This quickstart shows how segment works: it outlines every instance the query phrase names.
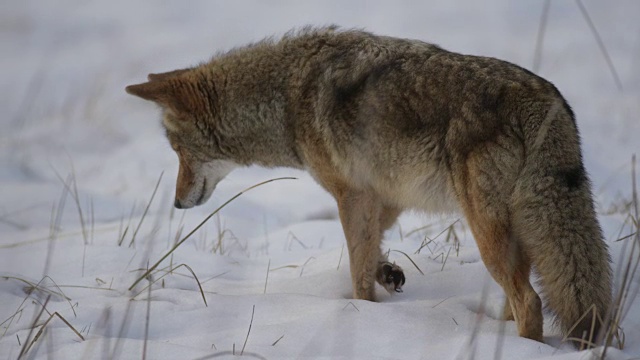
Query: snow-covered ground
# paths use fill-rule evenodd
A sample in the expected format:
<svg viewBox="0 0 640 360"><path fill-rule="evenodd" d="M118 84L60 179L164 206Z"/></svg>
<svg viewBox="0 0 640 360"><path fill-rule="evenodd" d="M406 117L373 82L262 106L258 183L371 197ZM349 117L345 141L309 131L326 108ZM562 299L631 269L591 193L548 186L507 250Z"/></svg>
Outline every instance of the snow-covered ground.
<svg viewBox="0 0 640 360"><path fill-rule="evenodd" d="M391 296L379 290L380 303L350 300L350 281L344 241L333 200L307 174L287 169L268 170L255 168L237 170L225 179L205 206L186 211L172 209L177 160L162 133L156 107L124 93L125 85L144 81L147 74L196 64L223 50L307 24L360 27L382 34L426 40L459 52L499 57L531 69L543 2L498 0L484 1L171 1L141 2L123 1L5 1L0 4L0 110L0 358L13 359L33 343L26 356L36 359L143 359L184 359L228 357L242 353L248 358L405 359L528 359L538 358L585 359L589 355L562 343L548 316L545 320L545 344L518 337L515 323L497 321L504 297L480 261L478 250L462 221L453 225L460 247L446 241L447 228L459 218L407 214L388 232L385 247L408 274L404 293ZM633 230L624 224L631 192L631 153L640 154L640 2L633 0L583 0L622 82L620 90L576 1L551 2L538 73L555 83L574 108L582 134L585 162L591 175L615 270L632 239L614 241ZM277 181L252 190L232 202L130 292L131 284L209 213L238 192L258 182L283 175L299 179ZM640 303L635 301L622 324L626 336L625 349L607 351L611 359L640 358ZM161 172L162 180L147 214L143 216ZM417 254L426 236L433 237L444 231ZM52 315L38 341L31 340ZM29 332L46 302L33 334Z"/></svg>

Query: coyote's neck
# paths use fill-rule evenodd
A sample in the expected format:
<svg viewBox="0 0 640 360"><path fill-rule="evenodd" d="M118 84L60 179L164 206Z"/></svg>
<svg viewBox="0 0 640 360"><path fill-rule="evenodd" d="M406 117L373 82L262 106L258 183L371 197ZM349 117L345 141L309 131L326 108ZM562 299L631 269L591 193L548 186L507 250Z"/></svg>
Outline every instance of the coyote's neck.
<svg viewBox="0 0 640 360"><path fill-rule="evenodd" d="M303 166L295 149L294 132L293 126L288 123L285 89L286 77L282 76L283 64L277 62L271 57L265 58L259 49L254 49L259 51L245 52L237 54L232 53L205 66L210 66L214 76L217 90L220 122L217 127L222 148L231 155L236 162L247 165L254 164L269 167L290 167L299 168Z"/></svg>

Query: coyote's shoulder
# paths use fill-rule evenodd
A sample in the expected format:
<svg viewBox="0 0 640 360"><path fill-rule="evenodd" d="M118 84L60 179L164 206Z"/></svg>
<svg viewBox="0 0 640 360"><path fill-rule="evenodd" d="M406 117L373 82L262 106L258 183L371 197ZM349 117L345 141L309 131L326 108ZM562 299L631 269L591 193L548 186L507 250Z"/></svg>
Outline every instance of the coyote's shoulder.
<svg viewBox="0 0 640 360"><path fill-rule="evenodd" d="M212 60L199 66L150 76L147 83L127 87L127 92L161 104L168 139L180 159L175 206L190 207L205 202L221 179L235 167L256 164L268 167L285 166L306 169L336 200L349 251L354 298L375 300L375 281L390 291L399 291L405 280L402 269L388 261L379 248L383 233L405 208L433 211L460 211L465 215L488 269L507 294L506 316L517 319L519 335L542 341L541 300L529 282L532 265L540 275L544 295L565 333L575 337L591 336L591 317L581 317L593 307L605 319L611 302L611 279L607 250L594 210L590 183L582 162L579 136L572 110L553 84L514 64L492 58L458 54L421 41L379 36L367 32L330 27L291 32L279 40L269 39L215 56Z"/></svg>

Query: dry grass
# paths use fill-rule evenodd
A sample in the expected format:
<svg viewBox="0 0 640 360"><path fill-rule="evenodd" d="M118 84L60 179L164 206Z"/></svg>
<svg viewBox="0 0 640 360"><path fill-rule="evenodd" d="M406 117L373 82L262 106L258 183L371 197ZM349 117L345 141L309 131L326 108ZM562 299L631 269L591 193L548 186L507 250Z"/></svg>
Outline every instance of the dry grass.
<svg viewBox="0 0 640 360"><path fill-rule="evenodd" d="M201 283L199 279L191 267L184 263L174 266L170 266L168 270L160 269L152 273L148 276L148 280L149 284L131 297L132 301L146 290L151 289L152 285L163 279L168 275L173 275L176 270L182 267L186 268L196 282L203 300L205 306L208 306ZM154 278L152 275L159 272L165 272L161 276Z"/></svg>
<svg viewBox="0 0 640 360"><path fill-rule="evenodd" d="M26 339L22 339L16 334L16 339L21 346L21 351L17 358L23 358L38 348L45 333L49 347L53 346L53 338L46 330L48 324L56 318L63 322L79 339L84 340L83 332L88 332L92 325L86 326L79 331L69 320L58 311L50 312L47 308L49 301L52 297L60 297L67 301L70 309L76 317L75 306L71 302L71 298L67 297L62 290L63 287L83 288L93 290L115 291L110 283L109 288L74 285L59 285L49 277L45 276L37 283L16 276L3 276L4 281L17 281L25 284L24 289L26 296L13 314L3 321L0 325L5 327L2 338L11 327L14 321L19 320L23 313L28 299L38 306L39 310L29 326L30 330ZM146 269L143 278L147 279L149 284L130 298L134 299L146 290L147 314L145 320L145 344L142 355L145 359L147 355L147 344L149 327L152 285L162 281L168 274L186 276L175 271L181 268L187 269L191 276L196 282L205 306L207 303L202 284L191 267L184 263L175 266L171 264L168 268L158 269L158 265L179 246L198 230L209 218L246 191L273 181L292 178L280 178L269 180L255 185L239 193L217 209L190 233L175 244L170 251L151 268ZM69 193L75 201L82 230L78 234L84 239L83 243L86 248L95 231L95 213L92 204L90 208L90 231L84 224L86 218L80 205L79 196L75 182L75 173L71 173L65 180L58 176L63 183L62 195L52 208L48 239L42 240L48 240L50 244L45 269L45 273L49 267L49 259L60 230L60 225L66 202ZM134 244L142 223L147 215L163 175L160 175L153 192L131 238L130 245ZM105 342L103 353L105 358L117 358L120 352L122 339L118 338L113 346ZM124 216L121 220L118 235L118 245L121 245L129 229L135 206L129 218L129 224L124 228ZM128 320L132 307L128 306L119 333L123 336L128 326ZM111 312L106 310L103 326L110 326L111 320ZM222 252L223 236L219 236L217 243L218 249L214 249ZM33 295L48 296L43 304ZM50 288L42 283L47 279L53 284ZM41 319L44 313L48 314L47 320L41 321ZM107 283L103 280L96 279L99 285ZM225 230L218 234L232 233ZM242 352L248 339L248 332ZM252 356L251 352L244 355ZM177 236L182 231L180 227ZM134 283L129 290L134 289ZM206 281L218 277L214 276ZM85 352L89 351L86 347Z"/></svg>
<svg viewBox="0 0 640 360"><path fill-rule="evenodd" d="M631 172L632 200L632 209L627 218L631 220L631 233L634 237L628 236L622 237L617 241L626 240L625 244L621 253L621 257L627 256L620 259L616 278L620 279L614 295L614 308L608 313L608 319L604 320L606 326L606 330L604 338L604 347L600 357L601 359L605 359L608 348L613 345L614 337L617 341L617 347L623 350L625 342L625 337L621 325L628 314L633 304L636 302L640 286L637 281L640 264L640 221L637 188L636 165L636 157L634 153L632 160Z"/></svg>
<svg viewBox="0 0 640 360"><path fill-rule="evenodd" d="M221 210L240 196L246 192L251 190L274 181L297 179L292 177L282 177L268 180L254 185L238 193L220 206L211 213L198 225L188 234L178 242L162 257L131 285L129 288L130 291L143 279L147 277L151 272L157 268L162 261L163 261L170 255L183 243L187 240L205 224L209 219L215 215Z"/></svg>
<svg viewBox="0 0 640 360"><path fill-rule="evenodd" d="M45 330L48 324L54 317L58 318L79 337L81 341L84 341L85 339L64 317L57 312L53 312L49 317L41 326L39 331L36 334L33 339L28 345L22 354L26 354L30 350L34 343L38 340ZM45 309L46 305L43 305L43 309Z"/></svg>
<svg viewBox="0 0 640 360"><path fill-rule="evenodd" d="M129 244L129 247L132 247L135 243L136 237L145 219L149 209L154 199L163 176L164 172L164 170L160 175L157 181L152 194L148 202L137 226L133 233L132 237Z"/></svg>
<svg viewBox="0 0 640 360"><path fill-rule="evenodd" d="M81 228L83 240L85 245L88 244L88 235L85 222L84 215L80 202L80 198L77 187L77 182L75 170L73 162L69 156L69 161L72 170L65 181L58 172L52 167L53 170L56 176L59 180L64 186L67 193L71 194L76 206L78 213L79 220Z"/></svg>
<svg viewBox="0 0 640 360"><path fill-rule="evenodd" d="M263 294L266 294L267 290L268 278L270 270L271 259L269 259L269 260L266 273L265 280L264 289Z"/></svg>
<svg viewBox="0 0 640 360"><path fill-rule="evenodd" d="M408 254L402 251L398 250L390 250L396 252L397 252L405 256L413 265L420 273L420 274L424 276L425 275L424 273L419 267Z"/></svg>
<svg viewBox="0 0 640 360"><path fill-rule="evenodd" d="M26 285L23 289L26 295L11 316L0 323L0 326L5 326L5 329L0 338L4 337L16 319L19 320L27 304L27 300L31 299L33 303L40 305L42 307L42 311L46 311L50 315L49 311L45 307L38 299L36 295L41 296L47 296L47 301L53 297L54 299L58 298L67 302L75 318L76 315L75 307L71 302L71 298L65 295L60 286L49 276L44 276L38 283L34 283L19 277L7 276L3 276L2 279L17 281L25 284ZM45 286L45 280L49 280L54 285L51 286L57 290L53 290Z"/></svg>
<svg viewBox="0 0 640 360"><path fill-rule="evenodd" d="M243 355L245 350L250 333L253 322L255 311L255 305L252 306L252 311L251 318L249 326L246 337L241 350L240 355L241 356Z"/></svg>
<svg viewBox="0 0 640 360"><path fill-rule="evenodd" d="M609 320L607 328L607 346L624 347L624 333L620 330L620 326L636 298L639 290L637 282L633 281L637 276L640 251L638 233L637 195L635 184L635 161L632 167L633 195L632 205L633 213L628 214L626 224L629 233L618 237L617 242L626 241L631 251L622 252L628 257L619 261L622 266L621 275L622 281L616 294L615 312ZM150 313L152 285L156 284L170 274L180 276L188 276L195 279L205 306L207 302L202 285L196 274L187 264L173 265L163 268L158 268L159 264L169 256L179 246L198 230L202 225L231 201L250 188L240 193L218 208L186 236L176 243L169 252L152 267L145 269L144 279L148 280L148 284L131 297L134 299L146 291L147 313L145 328L145 345L148 337L148 328L151 321ZM59 318L79 339L84 339L83 333L88 332L86 327L79 330L59 312L50 312L46 309L48 301L39 304L41 310L32 324L30 333L26 339L17 338L23 345L21 358L35 349L46 332L46 327L55 318ZM455 221L441 231L432 239L426 236L417 252L426 247L434 254L442 250L435 258L442 257L442 271L446 263L452 248L458 253L460 245L460 238L455 226L459 221ZM74 308L69 298L63 294L61 288L76 286L68 285L55 286L51 289L20 278L3 277L7 280L24 282L30 289L29 293L37 291L50 296L63 296L69 302L70 308ZM473 359L477 350L477 336L485 315L480 311L477 316L469 342L458 358ZM56 218L64 208L64 194L53 209L50 231L54 239L60 222ZM315 258L311 257L302 265L290 265L274 269L270 268L270 260L267 269L263 293L266 293L269 276L269 272L288 267L300 268L300 276L302 276L305 266ZM504 321L500 326L494 357L497 359L501 358L505 335ZM118 344L123 340L117 339L115 345L105 343L104 355L110 358L117 358L121 348ZM223 240L231 232L221 227L220 219L218 221L219 229L215 242L219 252L223 252ZM245 352L253 321L255 306L240 355L249 357L262 358L259 354ZM289 233L286 247L290 248L292 243L299 242L302 248L306 246L294 234ZM580 342L586 347L594 346L595 334L591 333L588 340L568 339ZM413 259L407 254L398 250L390 250L403 254L416 268L420 273L424 274ZM219 352L203 358L213 358L235 353L235 350L230 352ZM0 325L11 321L22 314L23 309L18 309L12 316ZM486 285L481 296L482 308L488 299ZM175 272L180 268L186 268L191 276ZM83 287L89 289L114 291L110 288L92 287ZM605 346L599 354L601 359L605 358L607 347ZM356 311L360 310L350 301L345 307L352 306ZM69 193L70 186L65 186L62 194ZM284 334L272 343L274 347L284 336ZM45 312L49 315L44 321L39 321ZM121 333L125 331L126 319L121 326ZM441 243L435 240L443 236L445 240ZM147 211L153 198L153 194L147 205ZM432 226L428 225L418 230L425 230ZM416 230L407 234L416 234ZM143 358L147 356L144 349ZM341 253L338 268L342 259ZM134 289L136 283L129 288ZM126 233L121 227L120 232ZM448 247L446 254L443 250ZM606 318L598 321L607 321ZM117 237L123 238L122 234Z"/></svg>

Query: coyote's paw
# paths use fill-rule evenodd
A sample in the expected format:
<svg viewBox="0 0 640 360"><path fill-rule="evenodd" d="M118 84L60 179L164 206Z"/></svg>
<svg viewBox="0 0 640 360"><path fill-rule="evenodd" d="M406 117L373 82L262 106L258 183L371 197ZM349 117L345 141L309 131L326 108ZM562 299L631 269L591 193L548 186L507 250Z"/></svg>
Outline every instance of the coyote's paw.
<svg viewBox="0 0 640 360"><path fill-rule="evenodd" d="M403 292L402 287L405 282L405 276L403 272L402 268L394 263L386 262L381 262L378 266L376 277L378 283L384 287L389 293L396 292Z"/></svg>

